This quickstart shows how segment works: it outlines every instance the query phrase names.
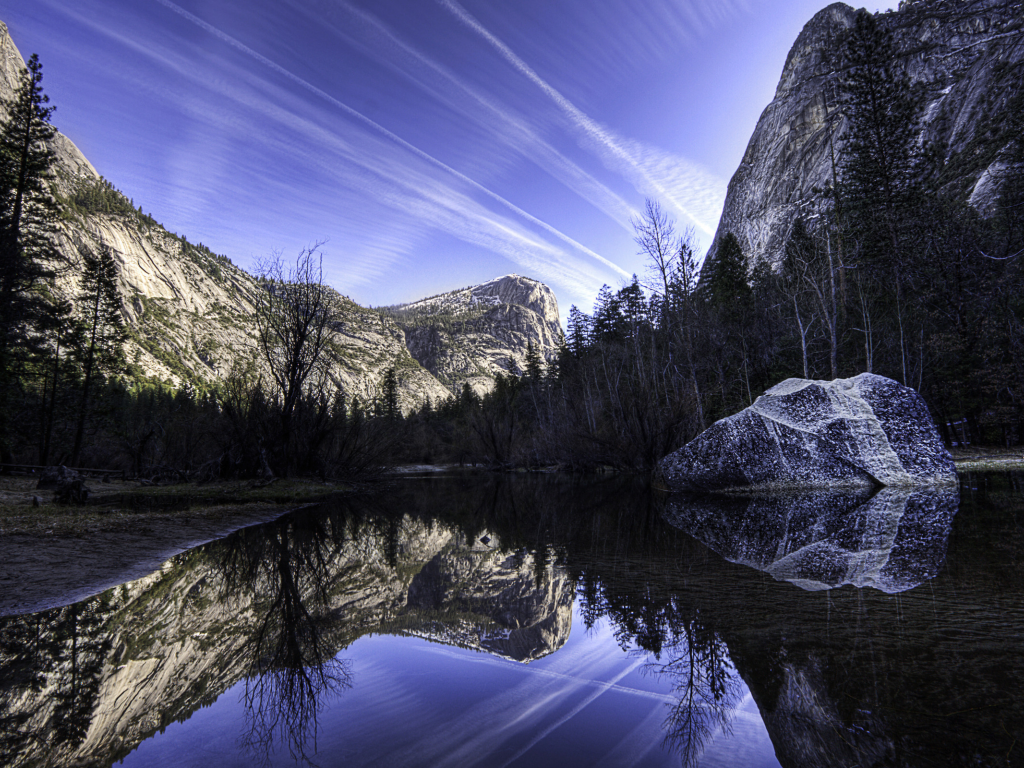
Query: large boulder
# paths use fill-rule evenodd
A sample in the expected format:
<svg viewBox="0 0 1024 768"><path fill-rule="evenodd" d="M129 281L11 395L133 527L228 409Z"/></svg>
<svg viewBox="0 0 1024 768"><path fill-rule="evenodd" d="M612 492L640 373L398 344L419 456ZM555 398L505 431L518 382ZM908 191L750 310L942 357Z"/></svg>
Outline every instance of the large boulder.
<svg viewBox="0 0 1024 768"><path fill-rule="evenodd" d="M829 382L790 378L768 390L747 409L719 421L681 449L662 459L660 471L671 490L687 492L883 486L907 487L958 482L954 464L943 444L925 403L914 390L882 376L866 373Z"/></svg>

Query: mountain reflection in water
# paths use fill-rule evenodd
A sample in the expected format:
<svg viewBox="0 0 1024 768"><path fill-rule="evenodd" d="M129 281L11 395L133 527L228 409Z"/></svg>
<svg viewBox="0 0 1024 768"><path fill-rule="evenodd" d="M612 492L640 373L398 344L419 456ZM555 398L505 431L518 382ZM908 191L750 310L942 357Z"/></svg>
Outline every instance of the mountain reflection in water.
<svg viewBox="0 0 1024 768"><path fill-rule="evenodd" d="M356 643L380 635L406 636L542 666L567 651L574 612L587 627L610 626L605 658L636 654L661 724L658 749L644 748L644 764L709 765L741 721L750 691L775 751L782 766L1024 765L1023 730L1024 541L1019 477L973 478L957 511L955 496L882 493L870 498L832 495L722 503L664 498L622 479L581 483L558 477L474 477L408 480L369 498L347 498L246 530L171 559L158 572L72 606L0 620L0 763L10 766L145 763L170 723L192 728L192 715L237 688L245 720L239 761L359 764L352 751L370 738L344 728L377 715L343 708L370 695L379 682L353 671ZM464 733L464 739L491 748L461 763L555 764L532 745L557 738L593 697L563 711L552 707L569 696L552 687L550 696L490 715L499 722L519 722L533 709L551 713L554 723L518 743L474 713L485 733ZM445 684L453 701L470 696L475 673L463 661L447 660L457 672ZM378 737L365 761L393 762L399 746L432 735L392 733L393 750ZM596 744L631 713L624 709L607 714L609 726L583 735ZM426 750L405 750L404 763L439 762ZM344 755L323 748L327 732L352 749ZM846 587L808 593L763 573L808 587ZM568 750L584 765L587 744L582 740ZM425 711L435 731L443 701ZM203 751L169 760L204 762Z"/></svg>

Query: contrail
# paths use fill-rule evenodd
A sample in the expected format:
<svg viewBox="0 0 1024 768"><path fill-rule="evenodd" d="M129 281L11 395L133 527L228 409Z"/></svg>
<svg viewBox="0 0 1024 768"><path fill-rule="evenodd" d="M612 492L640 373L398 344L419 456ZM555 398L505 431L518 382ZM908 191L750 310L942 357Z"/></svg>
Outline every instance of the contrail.
<svg viewBox="0 0 1024 768"><path fill-rule="evenodd" d="M431 164L481 192L486 196L579 251L598 261L628 279L631 275L614 263L574 240L550 225L516 206L472 179L418 148L344 103L294 74L215 27L169 0L155 0L155 1L231 46L336 107L355 119Z"/></svg>
<svg viewBox="0 0 1024 768"><path fill-rule="evenodd" d="M438 0L441 4L467 26L483 38L497 50L507 62L537 86L562 109L576 127L601 146L617 160L627 166L643 180L644 184L668 200L688 218L709 235L715 234L712 229L671 195L667 189L638 165L634 157L621 146L608 131L578 108L542 78L501 40L494 35L454 0Z"/></svg>
<svg viewBox="0 0 1024 768"><path fill-rule="evenodd" d="M632 234L629 222L641 213L620 196L569 159L540 137L532 127L473 87L433 59L424 54L396 35L374 15L354 6L346 0L337 0L338 5L371 28L373 33L384 38L421 66L436 74L496 117L504 128L513 132L518 143L512 145L524 156L530 158L527 149L531 146L540 150L541 158L531 158L540 165L545 161L551 166L544 169L554 176L554 171L561 171L566 178L560 180L574 191ZM454 108L458 107L457 103L423 81L404 71L391 55L383 56L379 46L364 45L367 54L418 83L426 90L439 98L443 98Z"/></svg>

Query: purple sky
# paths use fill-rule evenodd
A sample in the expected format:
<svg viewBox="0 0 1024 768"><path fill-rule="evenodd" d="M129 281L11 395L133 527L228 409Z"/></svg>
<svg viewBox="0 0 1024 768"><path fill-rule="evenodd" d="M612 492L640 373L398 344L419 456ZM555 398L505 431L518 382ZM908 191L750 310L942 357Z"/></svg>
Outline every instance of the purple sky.
<svg viewBox="0 0 1024 768"><path fill-rule="evenodd" d="M328 282L364 305L395 304L513 272L540 279L555 289L563 316L572 302L588 310L602 282L616 287L644 266L632 240L630 219L650 196L707 245L718 222L726 187L761 111L772 98L787 52L805 22L828 3L821 0L377 0L368 3L339 0L0 0L0 12L23 56L39 53L58 128L78 144L97 170L167 227L245 266L278 250L287 256L322 239Z"/></svg>

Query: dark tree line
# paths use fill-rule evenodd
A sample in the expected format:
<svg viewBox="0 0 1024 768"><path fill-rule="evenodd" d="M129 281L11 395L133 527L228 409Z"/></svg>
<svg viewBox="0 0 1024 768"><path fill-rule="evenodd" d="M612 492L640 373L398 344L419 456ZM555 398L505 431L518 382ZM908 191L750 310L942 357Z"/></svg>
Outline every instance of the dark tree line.
<svg viewBox="0 0 1024 768"><path fill-rule="evenodd" d="M239 365L218 387L202 392L127 382L116 261L108 248L80 247L76 258L62 256L53 246L61 211L53 189L52 127L37 58L32 57L0 132L0 461L124 466L137 474L186 478L307 475L334 477L371 472L393 461L482 463L500 467L559 465L577 470L608 466L645 471L718 419L747 406L765 389L790 376L832 379L869 371L899 380L924 394L948 442L1018 444L1024 436L1024 258L1024 103L1007 108L999 134L1008 140L996 197L981 216L949 174L966 160L920 142L921 95L902 71L891 39L869 13L859 12L837 62L846 132L834 147L833 178L804 208L804 217L794 223L780 264L751 263L734 234L724 233L712 258L701 264L690 232L680 232L655 201L632 224L648 271L620 288L602 287L590 314L571 307L563 345L546 361L530 346L524 371L512 366L483 397L467 386L456 396L402 416L395 370L387 372L378 397L369 403L346 395L325 361L343 321L323 281L317 246L302 252L292 266L275 257L260 269L252 365ZM82 196L81 206L110 206L111 190L103 183ZM79 295L61 296L57 274L72 269L78 277Z"/></svg>

